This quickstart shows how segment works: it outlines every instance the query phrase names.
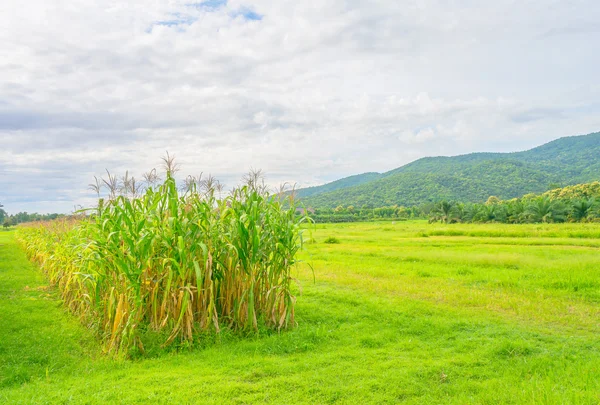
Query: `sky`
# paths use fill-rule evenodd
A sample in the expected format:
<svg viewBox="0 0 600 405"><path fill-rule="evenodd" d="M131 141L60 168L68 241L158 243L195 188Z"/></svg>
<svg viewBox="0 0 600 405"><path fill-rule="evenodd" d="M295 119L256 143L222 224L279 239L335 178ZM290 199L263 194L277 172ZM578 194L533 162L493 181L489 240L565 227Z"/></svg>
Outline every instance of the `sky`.
<svg viewBox="0 0 600 405"><path fill-rule="evenodd" d="M249 168L262 169L269 184L294 183L299 187L316 185L358 173L390 170L422 157L486 151L506 152L528 149L560 137L600 131L600 4L597 0L389 1L328 0L309 2L277 0L212 0L197 2L174 0L1 0L0 5L0 201L8 212L71 212L76 205L90 206L94 197L87 185L107 169L121 175L127 170L136 177L159 164L167 150L181 165L183 174L211 174L231 188Z"/></svg>

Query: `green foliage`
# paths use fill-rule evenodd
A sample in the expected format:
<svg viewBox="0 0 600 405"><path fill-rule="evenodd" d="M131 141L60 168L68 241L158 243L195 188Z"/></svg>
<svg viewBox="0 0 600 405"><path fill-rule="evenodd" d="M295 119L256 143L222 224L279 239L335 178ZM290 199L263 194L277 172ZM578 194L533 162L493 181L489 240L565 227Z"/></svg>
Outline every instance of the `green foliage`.
<svg viewBox="0 0 600 405"><path fill-rule="evenodd" d="M583 184L579 184L551 190L544 193L544 195L549 197L552 199L569 200L573 200L577 199L588 198L587 199L600 196L600 182L596 181L595 182Z"/></svg>
<svg viewBox="0 0 600 405"><path fill-rule="evenodd" d="M481 205L474 216L472 218L472 222L484 222L488 223L491 222L505 222L507 217L506 208L496 203L492 205L488 204Z"/></svg>
<svg viewBox="0 0 600 405"><path fill-rule="evenodd" d="M51 283L59 288L61 297L72 312L79 315L87 322L95 324L108 352L129 353L133 350L145 351L146 335L166 346L174 342L190 344L210 332L218 332L223 328L235 331L256 331L263 325L276 331L295 325L294 298L291 292L292 278L289 271L296 262L296 255L300 247L300 224L305 218L296 216L295 201L288 196L271 196L254 176L249 176L247 184L235 189L225 198L219 198L217 188L205 182L188 184L184 193L180 194L171 170L167 172L163 185L147 188L144 194L111 195L109 200L101 200L89 217L76 221L62 221L21 228L19 237L29 256L41 265Z"/></svg>
<svg viewBox="0 0 600 405"><path fill-rule="evenodd" d="M485 204L460 203L455 204L444 201L437 204L429 216L431 222L441 221L446 223L459 222L473 222L488 223L492 222L511 223L558 223L567 221L574 222L590 222L600 220L599 206L596 198L600 196L600 183L596 182L551 190L541 195L529 194L519 198L503 201L495 197L490 197Z"/></svg>
<svg viewBox="0 0 600 405"><path fill-rule="evenodd" d="M541 196L531 201L530 201L525 212L531 222L542 222L546 223L559 222L564 222L567 215L567 208L560 200L552 200L546 196Z"/></svg>
<svg viewBox="0 0 600 405"><path fill-rule="evenodd" d="M65 217L65 215L56 213L48 214L31 213L23 212L18 212L20 213L10 215L6 214L6 217L10 219L11 223L14 225L30 222L36 222L53 220L59 218Z"/></svg>
<svg viewBox="0 0 600 405"><path fill-rule="evenodd" d="M351 222L355 222L365 220L363 217L353 215L345 214L323 214L321 215L317 215L311 216L315 223L332 223Z"/></svg>
<svg viewBox="0 0 600 405"><path fill-rule="evenodd" d="M359 210L350 205L345 209L341 206L334 209L325 208L323 209L318 209L311 215L311 219L317 223L337 223L346 222L373 221L385 219L388 220L403 220L419 218L426 218L425 210L429 211L427 206L414 207L394 206L371 208L364 206Z"/></svg>
<svg viewBox="0 0 600 405"><path fill-rule="evenodd" d="M7 215L6 211L4 211L3 206L0 202L0 223L4 223L5 218Z"/></svg>
<svg viewBox="0 0 600 405"><path fill-rule="evenodd" d="M448 223L455 222L458 217L457 212L457 206L454 202L444 201L440 201L435 207L430 218L431 222L439 221L444 223Z"/></svg>
<svg viewBox="0 0 600 405"><path fill-rule="evenodd" d="M525 152L509 153L478 153L453 157L441 157L423 158L409 164L372 178L360 184L348 184L331 190L324 186L307 194L302 189L297 191L305 205L320 208L331 208L351 205L355 207L366 205L373 207L392 206L396 205L413 206L444 200L450 201L477 202L485 201L490 195L504 200L518 197L528 193L544 193L548 188L548 184L573 184L599 180L600 166L600 132L584 136L562 138Z"/></svg>
<svg viewBox="0 0 600 405"><path fill-rule="evenodd" d="M571 218L577 222L581 222L584 221L590 217L594 215L594 211L597 207L596 200L594 197L586 198L585 197L573 201L572 205Z"/></svg>
<svg viewBox="0 0 600 405"><path fill-rule="evenodd" d="M331 236L325 239L323 243L328 244L339 244L340 242L340 240L338 238Z"/></svg>

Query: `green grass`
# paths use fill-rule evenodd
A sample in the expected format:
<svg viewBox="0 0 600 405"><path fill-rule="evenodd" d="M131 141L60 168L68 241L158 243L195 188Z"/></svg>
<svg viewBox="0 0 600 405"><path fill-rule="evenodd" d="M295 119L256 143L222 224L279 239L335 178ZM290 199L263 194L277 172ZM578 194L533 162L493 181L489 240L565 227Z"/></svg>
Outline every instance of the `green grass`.
<svg viewBox="0 0 600 405"><path fill-rule="evenodd" d="M263 330L246 338L227 334L205 347L154 353L149 358L124 361L101 355L100 342L61 307L55 292L44 289L45 280L14 243L13 232L0 232L0 403L103 403L322 404L467 404L600 404L600 278L600 224L524 225L429 225L424 222L317 225L301 257L312 264L315 276L306 265L293 270L301 285L296 310L297 328L279 334ZM339 244L323 243L328 238L338 238Z"/></svg>

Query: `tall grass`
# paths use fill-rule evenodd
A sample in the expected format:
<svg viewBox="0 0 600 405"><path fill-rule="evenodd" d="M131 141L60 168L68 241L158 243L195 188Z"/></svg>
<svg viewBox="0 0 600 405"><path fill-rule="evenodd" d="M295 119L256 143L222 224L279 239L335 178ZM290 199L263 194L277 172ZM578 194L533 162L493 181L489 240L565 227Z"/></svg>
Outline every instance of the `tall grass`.
<svg viewBox="0 0 600 405"><path fill-rule="evenodd" d="M205 180L187 178L184 191L179 191L174 176L175 166L168 159L166 179L161 184L156 180L144 192L128 189L125 182L120 196L116 194L117 182L112 175L105 183L109 190L107 199L100 199L97 207L81 220L54 222L20 229L18 236L30 257L41 265L51 282L57 286L66 305L100 332L108 352L127 353L133 348L144 349L140 331L160 332L164 346L176 341L190 342L207 332L218 332L224 327L236 331L257 330L260 324L278 330L294 326L294 297L291 290L292 279L290 271L301 245L300 223L307 218L296 216L293 194L269 194L256 174L246 177L246 184L235 189L224 198L220 196L222 190L212 178Z"/></svg>

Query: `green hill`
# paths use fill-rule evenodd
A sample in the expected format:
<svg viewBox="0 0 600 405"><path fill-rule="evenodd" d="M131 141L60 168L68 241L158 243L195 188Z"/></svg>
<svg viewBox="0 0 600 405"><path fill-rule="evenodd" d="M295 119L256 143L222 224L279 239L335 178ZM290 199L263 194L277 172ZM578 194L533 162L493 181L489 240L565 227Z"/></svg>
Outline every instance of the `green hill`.
<svg viewBox="0 0 600 405"><path fill-rule="evenodd" d="M493 195L505 200L529 193L540 193L546 191L551 184L563 186L600 180L600 132L587 135L565 137L527 151L510 153L475 153L451 157L427 157L382 174L372 173L345 178L322 186L299 190L298 194L306 205L320 208L352 205L358 207L365 205L374 206L403 205L407 206L445 199L473 202L482 201Z"/></svg>

